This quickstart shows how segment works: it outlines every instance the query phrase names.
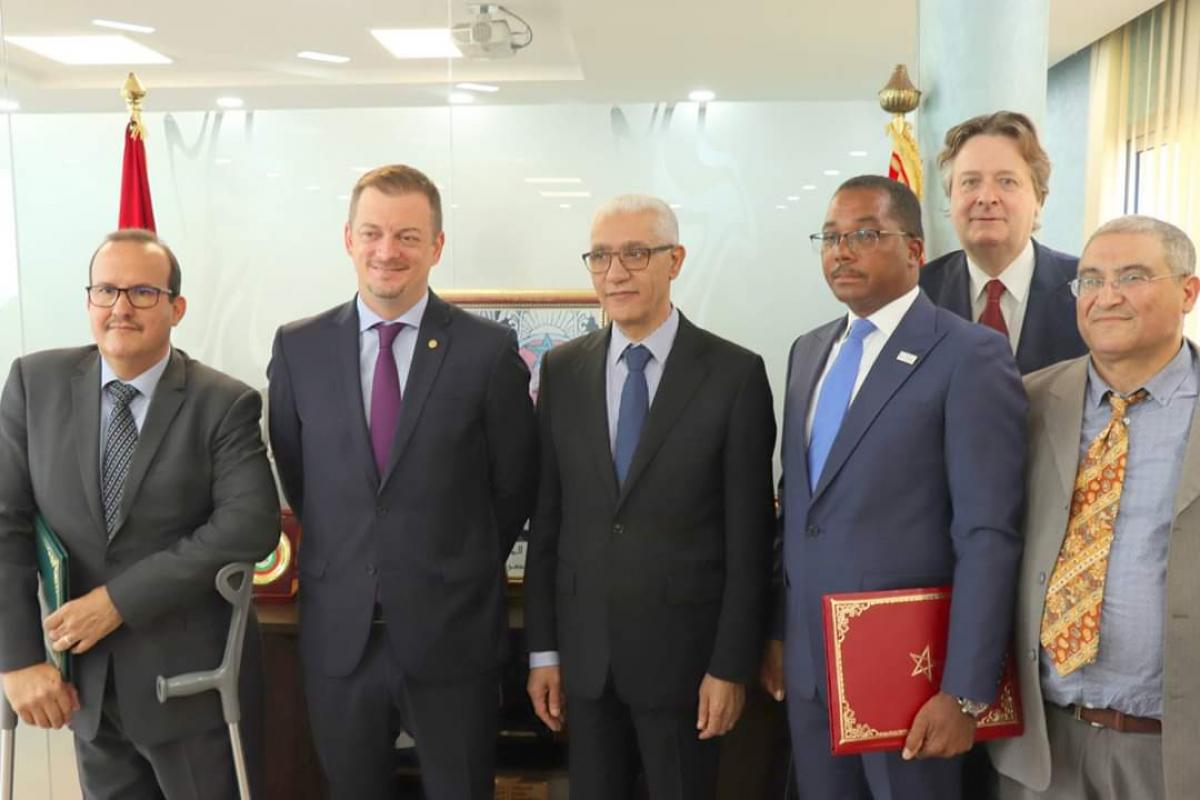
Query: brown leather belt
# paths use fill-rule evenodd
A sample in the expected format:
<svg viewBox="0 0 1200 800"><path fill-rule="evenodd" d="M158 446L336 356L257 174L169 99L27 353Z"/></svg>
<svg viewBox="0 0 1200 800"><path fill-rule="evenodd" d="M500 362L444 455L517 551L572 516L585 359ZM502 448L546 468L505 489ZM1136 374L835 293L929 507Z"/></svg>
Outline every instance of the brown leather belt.
<svg viewBox="0 0 1200 800"><path fill-rule="evenodd" d="M1124 733L1150 733L1161 734L1162 724L1158 719L1128 715L1116 710L1107 708L1091 708L1075 705L1067 708L1077 720L1086 722L1096 727L1101 727Z"/></svg>

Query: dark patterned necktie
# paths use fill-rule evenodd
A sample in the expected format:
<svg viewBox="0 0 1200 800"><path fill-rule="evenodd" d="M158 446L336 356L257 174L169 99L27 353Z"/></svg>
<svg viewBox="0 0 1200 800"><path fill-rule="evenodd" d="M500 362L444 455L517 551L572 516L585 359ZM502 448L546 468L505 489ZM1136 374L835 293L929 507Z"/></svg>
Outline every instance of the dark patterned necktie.
<svg viewBox="0 0 1200 800"><path fill-rule="evenodd" d="M115 532L124 487L138 439L138 431L128 404L140 393L135 387L118 381L111 381L105 388L113 401L105 444L101 482L102 500L108 539L112 538Z"/></svg>

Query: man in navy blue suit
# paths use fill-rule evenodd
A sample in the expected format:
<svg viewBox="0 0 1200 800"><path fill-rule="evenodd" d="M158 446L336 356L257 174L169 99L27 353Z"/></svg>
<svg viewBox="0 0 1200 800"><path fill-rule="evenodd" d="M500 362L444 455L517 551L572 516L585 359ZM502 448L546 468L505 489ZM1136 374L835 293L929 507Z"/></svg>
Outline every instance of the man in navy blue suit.
<svg viewBox="0 0 1200 800"><path fill-rule="evenodd" d="M1051 166L1048 155L1040 145L1032 122L1023 114L1003 110L968 120L948 130L938 161L950 207L950 216L962 248L929 262L921 271L919 283L935 304L1000 331L1007 336L1022 375L1085 353L1086 349L1075 324L1074 302L1067 285L1075 276L1079 258L1052 250L1032 239L1046 197Z"/></svg>
<svg viewBox="0 0 1200 800"><path fill-rule="evenodd" d="M783 436L784 575L775 633L763 668L768 690L781 698L785 684L798 788L802 798L956 798L961 796L961 756L973 743L977 715L995 698L1011 631L1016 572L1022 549L1018 528L1022 491L1026 400L1013 357L1003 337L933 305L917 285L923 249L919 202L907 187L879 176L861 176L845 182L833 197L821 232L814 235L828 284L850 313L797 338L790 353ZM824 594L927 586L953 584L947 655L939 692L919 710L902 752L836 757L830 756L821 601Z"/></svg>

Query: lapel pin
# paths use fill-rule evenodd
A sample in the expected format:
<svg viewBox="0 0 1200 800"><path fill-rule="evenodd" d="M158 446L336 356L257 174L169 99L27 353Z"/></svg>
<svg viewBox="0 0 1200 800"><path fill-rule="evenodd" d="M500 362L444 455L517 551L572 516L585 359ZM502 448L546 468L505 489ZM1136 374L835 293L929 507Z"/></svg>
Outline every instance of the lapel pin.
<svg viewBox="0 0 1200 800"><path fill-rule="evenodd" d="M897 354L896 359L901 362L907 365L913 365L917 360L917 355L902 350Z"/></svg>
<svg viewBox="0 0 1200 800"><path fill-rule="evenodd" d="M439 345L438 339L430 339L427 343L427 347L431 350L436 349Z"/></svg>

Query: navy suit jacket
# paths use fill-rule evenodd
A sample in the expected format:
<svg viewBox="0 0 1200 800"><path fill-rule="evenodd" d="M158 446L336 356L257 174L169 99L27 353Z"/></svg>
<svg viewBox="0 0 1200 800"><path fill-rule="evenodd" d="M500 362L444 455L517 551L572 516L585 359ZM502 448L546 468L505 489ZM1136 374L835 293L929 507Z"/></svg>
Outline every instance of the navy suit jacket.
<svg viewBox="0 0 1200 800"><path fill-rule="evenodd" d="M1021 375L1028 374L1055 363L1080 356L1088 352L1076 325L1075 302L1067 284L1077 275L1078 258L1051 249L1034 240L1035 265L1016 354L1016 362ZM921 271L919 281L921 287L935 304L969 320L973 319L970 291L970 281L965 253L960 249L940 257L926 264Z"/></svg>
<svg viewBox="0 0 1200 800"><path fill-rule="evenodd" d="M510 329L452 306L431 293L418 334L389 465L383 475L377 473L363 408L359 362L359 318L353 301L278 330L270 365L269 434L283 491L302 524L300 614L301 651L305 668L333 678L350 676L366 647L376 600L382 605L391 644L405 673L422 679L471 677L496 668L505 655L506 629L504 562L532 507L536 486L536 431L528 373Z"/></svg>
<svg viewBox="0 0 1200 800"><path fill-rule="evenodd" d="M1020 532L1027 401L1008 344L998 333L937 308L921 293L886 343L847 412L814 492L808 486L805 427L809 407L832 346L845 328L844 316L796 339L790 355L783 436L784 608L785 667L788 692L810 698L825 691L825 665L821 602L824 594L953 584L948 649L941 690L980 701L994 699L1009 641L1022 542Z"/></svg>

